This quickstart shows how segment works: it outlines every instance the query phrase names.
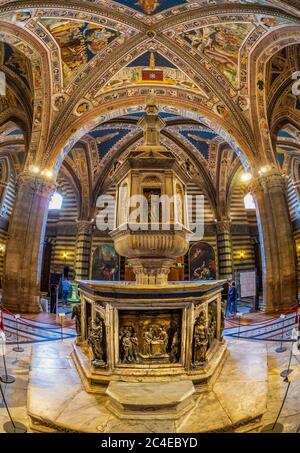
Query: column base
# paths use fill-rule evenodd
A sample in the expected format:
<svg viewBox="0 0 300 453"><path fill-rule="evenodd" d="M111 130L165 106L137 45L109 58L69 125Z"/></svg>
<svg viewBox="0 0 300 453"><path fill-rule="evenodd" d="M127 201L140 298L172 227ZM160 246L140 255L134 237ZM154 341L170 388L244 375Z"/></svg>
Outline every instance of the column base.
<svg viewBox="0 0 300 453"><path fill-rule="evenodd" d="M19 313L26 314L26 313L31 314L35 314L40 313L39 298L40 297L34 296L30 297L29 300L24 298L20 301L17 300L16 296L10 297L5 296L5 291L4 290L2 302L4 307L9 310L13 313L15 314Z"/></svg>

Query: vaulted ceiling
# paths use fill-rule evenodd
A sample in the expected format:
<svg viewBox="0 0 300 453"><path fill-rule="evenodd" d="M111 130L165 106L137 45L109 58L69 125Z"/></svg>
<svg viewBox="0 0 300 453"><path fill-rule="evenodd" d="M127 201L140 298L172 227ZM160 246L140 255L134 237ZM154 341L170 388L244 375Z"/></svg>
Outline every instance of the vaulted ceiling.
<svg viewBox="0 0 300 453"><path fill-rule="evenodd" d="M114 160L125 158L128 150L139 142L142 133L136 123L144 111L144 100L150 89L155 91L166 126L162 133L163 142L183 160L189 159L195 169L195 178L199 185L205 185L216 200L221 173L227 165L228 186L243 167L253 169L269 162L281 169L289 166L286 159L297 158L300 120L299 98L291 93L293 72L300 69L300 1L262 0L148 0L40 1L0 1L0 70L5 74L7 85L5 96L0 96L0 153L14 152L23 159L20 169L29 169L33 164L52 170L55 178L63 164L76 183L88 181L90 195L103 189L109 180L109 170ZM16 140L10 133L13 124Z"/></svg>

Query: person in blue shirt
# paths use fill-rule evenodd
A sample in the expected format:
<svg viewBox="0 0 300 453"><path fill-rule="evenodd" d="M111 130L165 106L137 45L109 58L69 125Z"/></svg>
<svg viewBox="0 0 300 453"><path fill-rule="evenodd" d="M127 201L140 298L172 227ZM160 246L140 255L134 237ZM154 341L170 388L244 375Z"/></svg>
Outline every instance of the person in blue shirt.
<svg viewBox="0 0 300 453"><path fill-rule="evenodd" d="M63 308L66 308L69 296L70 296L71 284L69 280L64 278L62 278L62 296Z"/></svg>
<svg viewBox="0 0 300 453"><path fill-rule="evenodd" d="M231 283L231 287L228 295L228 299L227 303L225 316L227 317L231 316L235 316L237 312L237 294L236 285L234 281Z"/></svg>

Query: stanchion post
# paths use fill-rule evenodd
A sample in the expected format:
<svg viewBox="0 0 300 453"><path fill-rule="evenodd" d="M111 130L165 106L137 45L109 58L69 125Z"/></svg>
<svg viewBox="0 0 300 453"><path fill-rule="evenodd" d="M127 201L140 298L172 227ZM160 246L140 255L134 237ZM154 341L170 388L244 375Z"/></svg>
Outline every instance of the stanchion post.
<svg viewBox="0 0 300 453"><path fill-rule="evenodd" d="M240 312L238 312L236 316L237 316L239 320L238 331L238 337L240 340L240 334L241 324L241 320L243 316L244 315Z"/></svg>
<svg viewBox="0 0 300 453"><path fill-rule="evenodd" d="M6 353L6 338L4 333L1 329L0 332L0 353L2 356L5 374L0 376L0 381L7 384L11 384L11 383L15 382L15 380L14 376L8 375L6 361L5 357Z"/></svg>
<svg viewBox="0 0 300 453"><path fill-rule="evenodd" d="M293 369L290 368L291 364L292 357L293 353L293 347L295 340L292 340L292 345L289 359L288 368L282 371L280 374L281 377L286 378L293 372Z"/></svg>
<svg viewBox="0 0 300 453"><path fill-rule="evenodd" d="M279 411L277 415L276 420L272 423L262 428L261 432L271 432L280 433L283 431L284 427L281 423L278 423L278 421L282 412L288 393L291 383L287 377L284 382L288 382L287 388Z"/></svg>
<svg viewBox="0 0 300 453"><path fill-rule="evenodd" d="M280 317L282 321L282 327L281 338L280 347L276 348L275 351L275 352L280 353L287 351L287 348L283 346L283 340L284 328L284 324L286 317L286 315L285 314L281 314Z"/></svg>
<svg viewBox="0 0 300 453"><path fill-rule="evenodd" d="M65 313L59 313L59 316L61 328L61 341L63 341L63 331L64 323Z"/></svg>
<svg viewBox="0 0 300 453"><path fill-rule="evenodd" d="M27 427L23 424L19 422L13 420L13 419L9 410L1 384L0 385L0 391L4 405L5 407L10 420L9 422L5 422L3 426L4 431L7 433L26 433L27 431Z"/></svg>
<svg viewBox="0 0 300 453"><path fill-rule="evenodd" d="M15 347L14 346L13 351L18 352L24 352L24 350L23 348L19 346L19 322L20 316L21 315L17 314L15 316L16 327L17 341L17 347Z"/></svg>

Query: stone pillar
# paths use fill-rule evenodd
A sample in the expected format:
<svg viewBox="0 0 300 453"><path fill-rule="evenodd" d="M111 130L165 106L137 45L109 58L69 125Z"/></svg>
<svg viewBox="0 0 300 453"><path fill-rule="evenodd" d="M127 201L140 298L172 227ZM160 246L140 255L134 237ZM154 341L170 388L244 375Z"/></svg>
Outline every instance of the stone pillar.
<svg viewBox="0 0 300 453"><path fill-rule="evenodd" d="M39 313L40 283L43 253L43 248L48 211L49 200L55 189L55 184L43 178L34 176L27 174L21 174L18 180L17 193L13 213L10 223L8 234L7 250L4 270L3 289L3 302L6 307L14 312L25 313Z"/></svg>
<svg viewBox="0 0 300 453"><path fill-rule="evenodd" d="M76 275L76 279L86 280L89 279L90 256L91 254L92 232L92 225L90 221L86 220L79 220L77 226L77 234L75 252L75 257L74 264Z"/></svg>
<svg viewBox="0 0 300 453"><path fill-rule="evenodd" d="M6 214L5 207L5 203L4 205L5 199L5 197L8 186L9 185L8 182L0 181L0 213L1 215Z"/></svg>
<svg viewBox="0 0 300 453"><path fill-rule="evenodd" d="M258 224L260 238L263 276L263 293L265 310L271 312L273 311L280 312L289 308L296 303L297 289L296 254L291 221L290 219L287 198L287 188L286 179L275 170L257 178L250 189L254 196L257 204Z"/></svg>
<svg viewBox="0 0 300 453"><path fill-rule="evenodd" d="M218 258L219 272L219 278L222 279L232 278L232 249L230 227L231 229L231 222L228 220L221 220L216 223L217 231Z"/></svg>
<svg viewBox="0 0 300 453"><path fill-rule="evenodd" d="M296 181L292 181L294 187L298 200L299 204L300 202L300 180Z"/></svg>

